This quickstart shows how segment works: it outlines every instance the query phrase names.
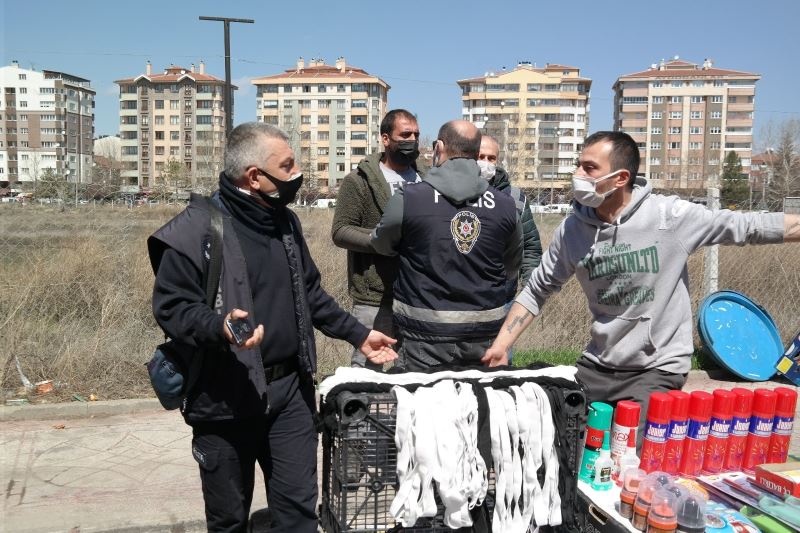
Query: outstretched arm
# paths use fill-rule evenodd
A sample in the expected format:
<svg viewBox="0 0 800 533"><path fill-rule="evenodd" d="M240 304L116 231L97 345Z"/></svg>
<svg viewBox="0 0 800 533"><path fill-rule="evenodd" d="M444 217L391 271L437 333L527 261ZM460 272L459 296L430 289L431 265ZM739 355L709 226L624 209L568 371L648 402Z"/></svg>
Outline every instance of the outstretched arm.
<svg viewBox="0 0 800 533"><path fill-rule="evenodd" d="M790 214L785 214L784 219L784 242L800 242L800 215Z"/></svg>
<svg viewBox="0 0 800 533"><path fill-rule="evenodd" d="M528 327L535 317L531 312L522 305L516 302L512 306L502 326L498 335L481 360L487 367L508 365L508 352L510 348L526 328Z"/></svg>

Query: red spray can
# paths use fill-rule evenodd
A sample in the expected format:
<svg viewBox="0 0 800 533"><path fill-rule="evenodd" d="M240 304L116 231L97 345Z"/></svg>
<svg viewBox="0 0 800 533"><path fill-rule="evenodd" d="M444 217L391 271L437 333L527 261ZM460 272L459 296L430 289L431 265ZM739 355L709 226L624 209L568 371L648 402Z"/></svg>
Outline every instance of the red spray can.
<svg viewBox="0 0 800 533"><path fill-rule="evenodd" d="M773 390L777 395L775 414L773 421L773 428L770 442L768 463L785 463L787 459L790 440L792 433L797 401L797 391L786 387L779 387Z"/></svg>
<svg viewBox="0 0 800 533"><path fill-rule="evenodd" d="M735 396L732 392L722 389L718 389L713 392L713 405L708 438L706 444L702 472L714 474L722 471L725 457L732 419L732 412Z"/></svg>
<svg viewBox="0 0 800 533"><path fill-rule="evenodd" d="M662 470L669 474L673 475L677 473L679 467L688 426L688 414L690 395L684 391L674 390L667 393L673 399L670 424L669 426Z"/></svg>
<svg viewBox="0 0 800 533"><path fill-rule="evenodd" d="M660 470L664 456L667 439L667 431L669 426L672 403L672 397L665 393L657 392L650 395L642 444L640 468L648 473Z"/></svg>
<svg viewBox="0 0 800 533"><path fill-rule="evenodd" d="M710 417L713 405L713 398L711 394L701 391L696 391L691 393L689 409L689 421L679 470L680 474L690 477L695 477L700 474L703 462L706 442L708 437L710 422Z"/></svg>
<svg viewBox="0 0 800 533"><path fill-rule="evenodd" d="M616 480L619 473L619 466L620 458L625 454L627 446L630 430L638 431L638 427L640 418L640 406L637 402L623 400L618 402L614 411L614 422L611 429L610 439L611 453L611 458L614 463L613 470L613 479Z"/></svg>
<svg viewBox="0 0 800 533"><path fill-rule="evenodd" d="M747 473L753 473L755 466L766 463L768 459L769 446L772 430L777 394L771 390L765 389L757 389L754 393L753 411L743 457L742 470Z"/></svg>
<svg viewBox="0 0 800 533"><path fill-rule="evenodd" d="M726 459L724 465L724 471L740 471L743 459L746 440L748 435L754 395L752 390L737 387L730 391L735 395L731 428L727 444Z"/></svg>

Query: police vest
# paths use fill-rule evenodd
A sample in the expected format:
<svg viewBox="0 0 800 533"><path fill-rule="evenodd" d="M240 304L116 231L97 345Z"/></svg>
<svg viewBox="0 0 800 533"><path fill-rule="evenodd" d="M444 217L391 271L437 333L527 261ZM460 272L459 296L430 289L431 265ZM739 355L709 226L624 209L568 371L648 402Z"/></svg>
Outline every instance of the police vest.
<svg viewBox="0 0 800 533"><path fill-rule="evenodd" d="M506 249L516 226L518 217L513 198L491 186L477 199L458 204L447 199L426 182L405 186L402 228L402 239L399 247L400 269L394 285L394 316L399 327L407 337L436 341L491 338L496 335L504 319L508 278L503 260Z"/></svg>

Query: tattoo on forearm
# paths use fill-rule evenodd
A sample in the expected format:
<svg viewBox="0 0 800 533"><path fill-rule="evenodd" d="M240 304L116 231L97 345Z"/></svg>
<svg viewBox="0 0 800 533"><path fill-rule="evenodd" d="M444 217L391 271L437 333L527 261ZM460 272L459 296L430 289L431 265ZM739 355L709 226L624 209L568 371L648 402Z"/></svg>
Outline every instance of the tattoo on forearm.
<svg viewBox="0 0 800 533"><path fill-rule="evenodd" d="M522 314L523 315L518 315L514 317L510 324L507 327L507 329L508 333L512 333L513 329L518 325L522 324L524 320L526 315Z"/></svg>

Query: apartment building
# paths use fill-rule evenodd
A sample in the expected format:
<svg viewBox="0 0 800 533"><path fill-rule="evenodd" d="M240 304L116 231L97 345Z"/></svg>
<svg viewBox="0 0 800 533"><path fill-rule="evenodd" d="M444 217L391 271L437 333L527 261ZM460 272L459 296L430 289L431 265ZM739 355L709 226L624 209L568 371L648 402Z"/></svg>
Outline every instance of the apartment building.
<svg viewBox="0 0 800 533"><path fill-rule="evenodd" d="M527 188L559 191L569 187L571 177L575 169L575 162L589 127L589 103L591 80L581 76L579 68L556 64L547 64L540 68L530 62L521 62L512 70L502 70L498 72L486 72L484 76L457 81L462 93L462 118L471 121L479 128L497 139L501 148L500 159L516 185Z"/></svg>
<svg viewBox="0 0 800 533"><path fill-rule="evenodd" d="M302 57L297 61L296 68L274 75L253 79L252 83L257 87L257 120L278 126L287 133L306 177L315 176L324 192L335 192L339 181L348 173L368 154L383 148L380 142L380 123L387 110L387 97L390 86L384 81L355 66L347 65L344 57L339 57L333 66L325 64L323 59L312 59L307 65Z"/></svg>
<svg viewBox="0 0 800 533"><path fill-rule="evenodd" d="M119 85L121 154L123 183L143 189L152 188L169 179L171 186L213 189L223 165L225 139L224 80L207 74L202 60L197 69L193 63L189 69L172 65L160 73L154 73L148 60L145 73L135 77L114 81Z"/></svg>
<svg viewBox="0 0 800 533"><path fill-rule="evenodd" d="M749 173L752 164L753 120L756 83L760 78L758 74L715 67L707 58L701 65L675 57L671 60L651 65L649 69L619 77L614 84L614 127L631 135L639 145L641 157L640 173L652 181L654 187L686 189L705 189L709 178L719 176L726 153L733 151L739 155L745 173Z"/></svg>
<svg viewBox="0 0 800 533"><path fill-rule="evenodd" d="M20 183L33 183L40 179L47 169L52 169L57 176L66 178L70 182L91 183L93 150L95 94L89 80L70 74L48 70L22 69L15 60L11 65L0 68L0 84L3 93L0 102L0 182Z"/></svg>

